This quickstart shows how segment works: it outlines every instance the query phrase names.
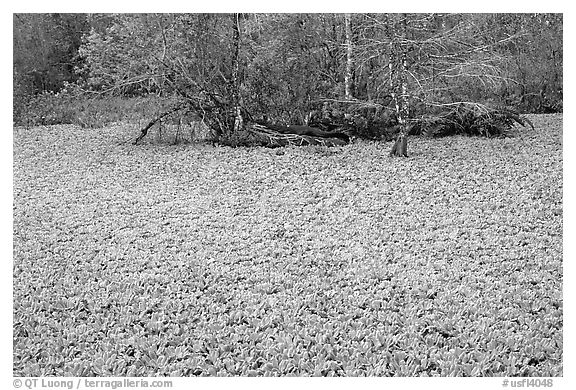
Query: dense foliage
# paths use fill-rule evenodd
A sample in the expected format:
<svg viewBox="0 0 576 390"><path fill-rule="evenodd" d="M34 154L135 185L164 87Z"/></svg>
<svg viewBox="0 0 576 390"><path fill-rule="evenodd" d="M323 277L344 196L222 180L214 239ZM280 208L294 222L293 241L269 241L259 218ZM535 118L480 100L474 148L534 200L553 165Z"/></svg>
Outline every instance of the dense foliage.
<svg viewBox="0 0 576 390"><path fill-rule="evenodd" d="M216 112L203 118L213 128L232 126L229 112L233 107L230 97L238 85L244 116L269 119L282 123L305 123L310 112L326 101L343 99L346 63L344 16L336 14L240 14L238 55L234 58L234 23L230 15L217 14L23 14L14 16L14 118L16 123L42 123L34 107L45 105L47 94L36 101L36 94L66 89L72 100L88 99L81 91L125 97L145 96L151 93L169 98L176 95L189 100L196 112ZM431 107L462 101L501 105L527 112L550 112L562 110L562 14L502 14L408 15L405 36L399 41L396 35L398 19L386 14L354 14L351 18L353 49L352 95L361 101L393 111L390 95L390 42L396 40L407 52L407 83L412 118L428 113ZM62 115L61 121L82 123L69 115ZM79 88L69 88L69 82L76 83ZM234 73L235 64L239 64L238 75Z"/></svg>

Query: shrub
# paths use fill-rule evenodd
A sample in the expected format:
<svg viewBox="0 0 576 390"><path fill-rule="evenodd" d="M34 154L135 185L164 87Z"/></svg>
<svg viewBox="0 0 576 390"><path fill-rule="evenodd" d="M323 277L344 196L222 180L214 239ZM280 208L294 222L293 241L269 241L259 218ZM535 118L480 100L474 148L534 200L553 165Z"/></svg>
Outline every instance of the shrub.
<svg viewBox="0 0 576 390"><path fill-rule="evenodd" d="M46 91L28 98L22 96L18 103L18 107L15 107L14 116L14 124L27 126L46 125L65 124L74 122L71 97L64 93L57 93Z"/></svg>
<svg viewBox="0 0 576 390"><path fill-rule="evenodd" d="M501 137L508 136L515 123L525 126L527 124L533 128L532 123L526 118L521 116L516 112L508 109L498 108L490 108L480 105L463 105L453 106L433 115L426 115L413 122L410 133L416 135L420 134L435 137L455 135L460 134L472 136L493 137Z"/></svg>
<svg viewBox="0 0 576 390"><path fill-rule="evenodd" d="M149 95L142 97L133 97L105 96L83 92L74 86L69 85L58 92L45 92L35 95L18 94L14 101L13 114L15 124L29 127L41 125L72 124L87 128L98 128L114 122L129 121L134 123L149 120L156 112L160 112L168 107L170 103L170 99L160 97L156 95Z"/></svg>

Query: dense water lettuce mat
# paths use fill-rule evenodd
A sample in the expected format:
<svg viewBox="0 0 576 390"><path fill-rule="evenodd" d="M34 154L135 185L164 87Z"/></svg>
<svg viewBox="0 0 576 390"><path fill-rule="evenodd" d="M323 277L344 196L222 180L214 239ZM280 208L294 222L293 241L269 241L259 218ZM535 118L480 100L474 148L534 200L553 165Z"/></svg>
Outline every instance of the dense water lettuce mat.
<svg viewBox="0 0 576 390"><path fill-rule="evenodd" d="M63 126L14 129L14 164L13 373L18 376L292 375L465 376L559 376L563 374L562 221L562 115L530 116L536 130L520 129L517 137L501 139L454 137L436 139L410 138L410 158L388 158L389 143L360 142L341 147L294 147L282 149L216 147L202 144L172 145L149 142L136 146L129 143L136 133L134 127L120 125L97 130Z"/></svg>

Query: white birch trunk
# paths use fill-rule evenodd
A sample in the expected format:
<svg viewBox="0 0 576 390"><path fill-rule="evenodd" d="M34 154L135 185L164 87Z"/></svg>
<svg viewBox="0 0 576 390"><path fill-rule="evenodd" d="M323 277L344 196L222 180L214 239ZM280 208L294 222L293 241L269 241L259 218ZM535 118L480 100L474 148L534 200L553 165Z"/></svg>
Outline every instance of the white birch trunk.
<svg viewBox="0 0 576 390"><path fill-rule="evenodd" d="M345 87L345 99L349 100L353 99L353 45L352 41L351 18L351 14L344 14L345 19L346 53Z"/></svg>

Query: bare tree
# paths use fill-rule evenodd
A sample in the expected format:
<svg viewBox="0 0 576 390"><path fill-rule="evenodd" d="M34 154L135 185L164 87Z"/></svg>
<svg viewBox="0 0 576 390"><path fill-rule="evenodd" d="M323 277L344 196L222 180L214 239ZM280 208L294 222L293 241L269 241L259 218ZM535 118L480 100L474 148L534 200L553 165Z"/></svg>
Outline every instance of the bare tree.
<svg viewBox="0 0 576 390"><path fill-rule="evenodd" d="M345 82L345 100L351 100L353 97L352 91L353 87L353 46L352 37L351 18L351 14L348 13L344 15L345 23L345 35L346 57Z"/></svg>
<svg viewBox="0 0 576 390"><path fill-rule="evenodd" d="M241 37L240 34L240 14L236 13L232 15L233 29L233 40L232 45L233 49L232 60L232 68L231 89L232 105L234 113L234 122L233 131L236 132L243 127L243 119L241 110L240 91L240 85L241 81L239 76L239 68L240 64L239 57Z"/></svg>
<svg viewBox="0 0 576 390"><path fill-rule="evenodd" d="M399 134L390 154L396 156L406 156L407 137L411 123L410 112L416 105L427 107L449 107L469 104L476 108L482 106L472 100L458 100L453 97L463 95L461 91L466 82L478 83L487 89L493 88L510 81L503 76L501 70L506 59L497 50L500 46L514 41L520 35L509 35L495 40L483 32L482 25L485 15L392 14L383 15L365 15L361 29L365 30L355 45L356 55L360 67L376 59L382 63L374 77L377 81L375 96L389 96L394 106L393 110L397 118L399 130Z"/></svg>
<svg viewBox="0 0 576 390"><path fill-rule="evenodd" d="M390 155L408 157L407 150L407 127L409 112L406 77L407 75L407 44L406 40L407 22L407 17L405 13L398 16L392 15L400 19L393 25L398 25L398 34L394 33L390 34L389 52L390 88L390 94L395 105L395 109L400 131L391 151Z"/></svg>

